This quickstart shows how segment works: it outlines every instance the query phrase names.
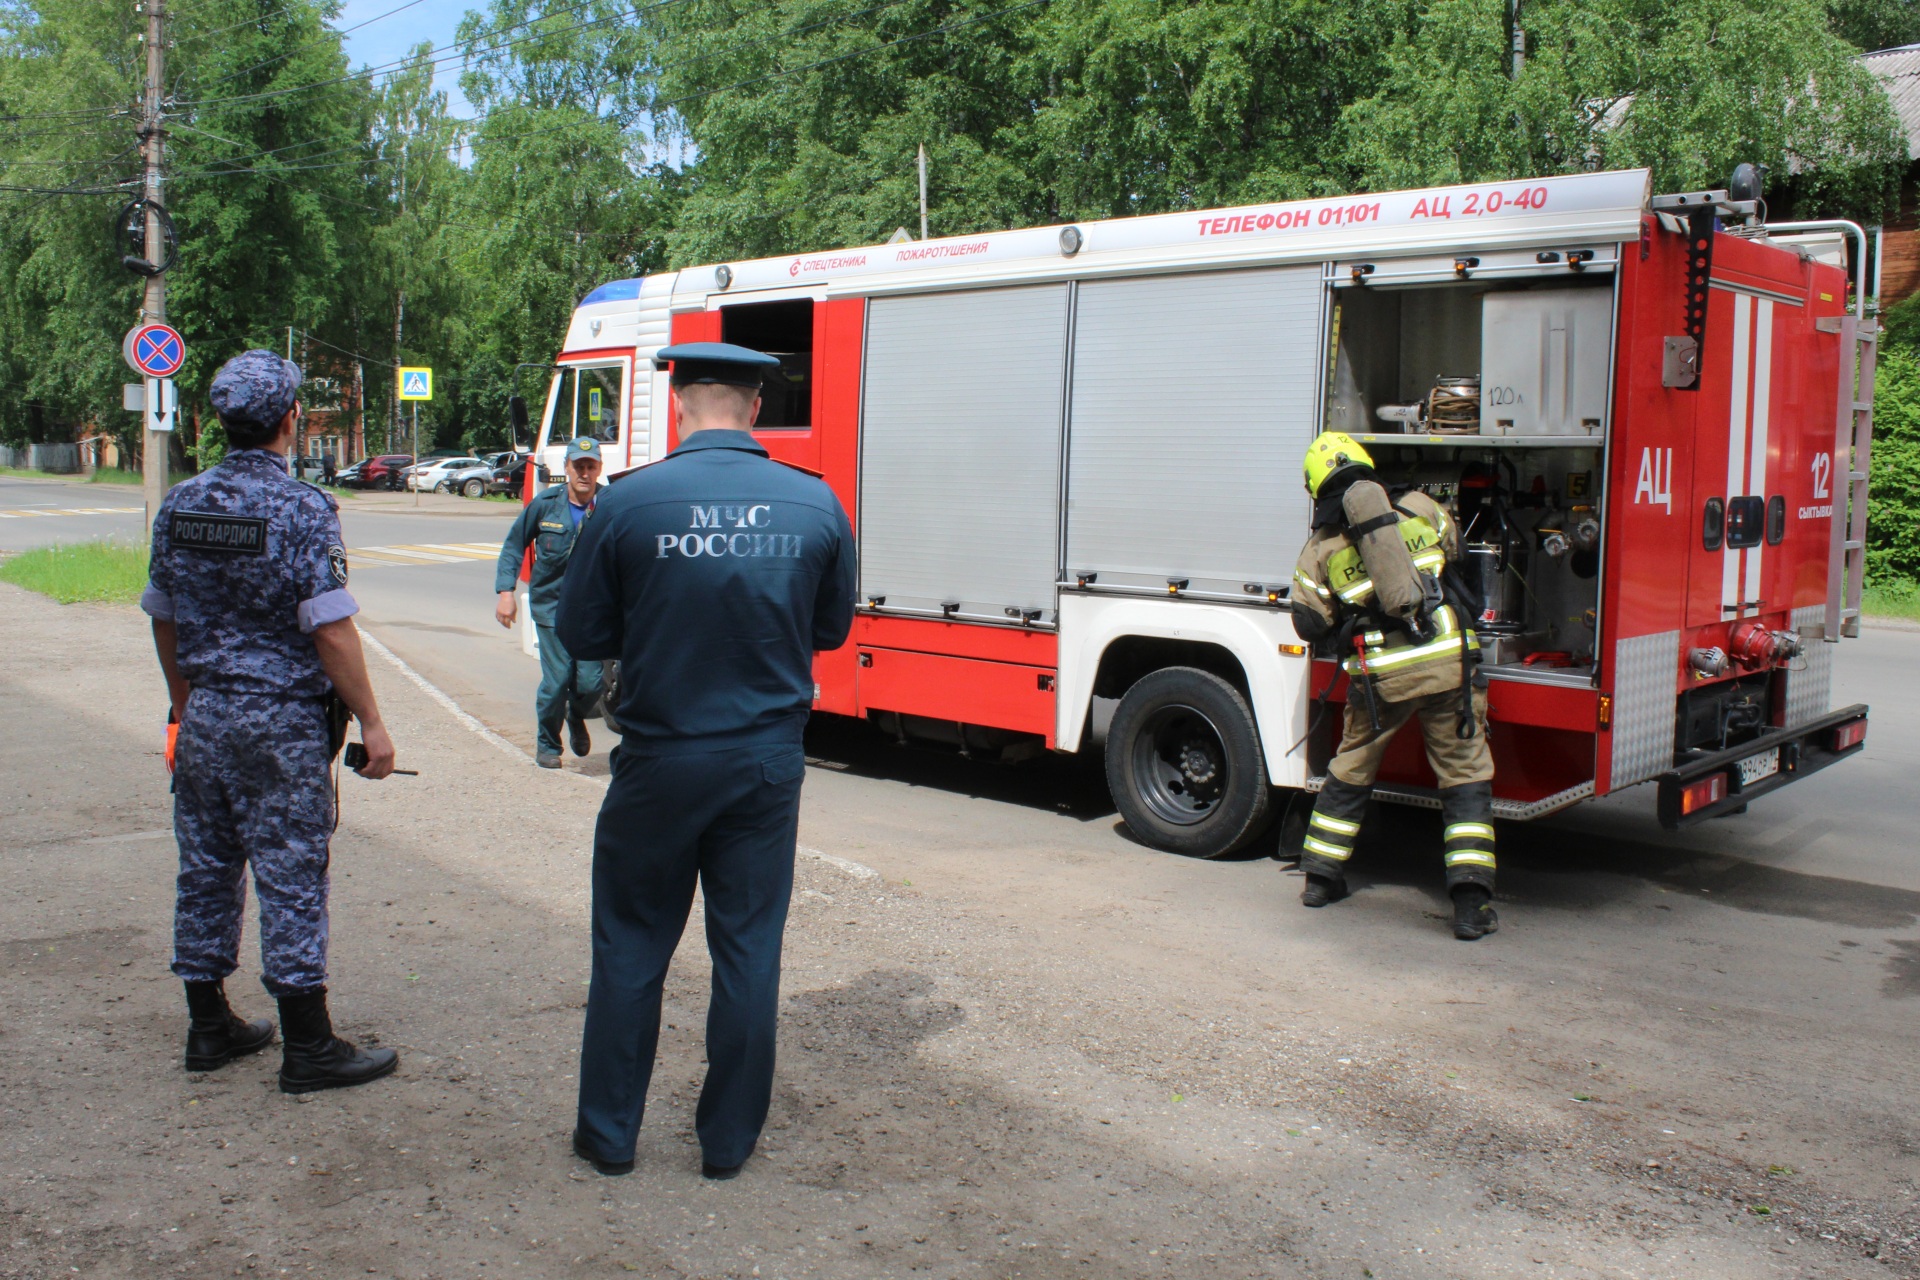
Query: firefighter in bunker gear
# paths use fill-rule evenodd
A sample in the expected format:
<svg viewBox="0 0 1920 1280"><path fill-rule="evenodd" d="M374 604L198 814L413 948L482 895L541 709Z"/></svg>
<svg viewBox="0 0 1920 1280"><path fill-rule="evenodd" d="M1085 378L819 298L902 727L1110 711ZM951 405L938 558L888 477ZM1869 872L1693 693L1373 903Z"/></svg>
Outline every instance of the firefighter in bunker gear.
<svg viewBox="0 0 1920 1280"><path fill-rule="evenodd" d="M1478 650L1468 615L1447 601L1439 583L1459 553L1457 525L1439 505L1417 489L1391 498L1374 473L1370 456L1351 436L1329 432L1318 437L1308 449L1304 478L1314 502L1314 530L1298 559L1291 597L1292 619L1301 638L1340 658L1350 681L1342 738L1310 817L1301 864L1308 881L1301 901L1311 908L1346 897L1345 873L1381 762L1395 733L1417 717L1438 783L1445 827L1445 867L1457 938L1475 940L1499 927L1491 902L1495 869L1491 781L1494 767L1486 738L1486 696L1470 675Z"/></svg>

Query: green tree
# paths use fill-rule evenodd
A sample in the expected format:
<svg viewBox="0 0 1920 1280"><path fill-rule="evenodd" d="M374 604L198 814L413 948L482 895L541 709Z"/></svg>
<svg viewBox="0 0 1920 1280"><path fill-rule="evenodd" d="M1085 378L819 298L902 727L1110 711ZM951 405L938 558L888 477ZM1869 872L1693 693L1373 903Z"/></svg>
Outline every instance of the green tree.
<svg viewBox="0 0 1920 1280"><path fill-rule="evenodd" d="M499 0L485 22L471 13L461 32L470 59L462 87L483 114L471 137L471 165L447 226L448 245L461 283L462 308L448 335L456 363L463 442L473 448L504 448L510 443L504 402L517 386L537 402L544 380L515 381L516 365L551 361L578 299L602 282L654 272L665 264L665 237L677 209L681 177L651 155L649 137L640 127L650 45L623 5L597 4L544 17L522 0Z"/></svg>
<svg viewBox="0 0 1920 1280"><path fill-rule="evenodd" d="M1608 168L1648 167L1658 190L1680 190L1722 185L1736 163L1751 160L1771 167L1776 213L1787 205L1831 215L1876 215L1890 207L1905 157L1905 140L1880 85L1854 61L1855 50L1828 31L1826 10L1812 0L1702 0L1679 7L1648 0L1532 0L1521 10L1528 51L1523 72L1511 75L1507 0L1434 0L1387 56L1388 73L1377 91L1355 102L1344 115L1344 150L1359 181L1375 189Z"/></svg>
<svg viewBox="0 0 1920 1280"><path fill-rule="evenodd" d="M294 0L267 9L253 0L206 0L183 8L170 27L166 200L179 236L179 260L167 276L169 319L186 335L190 357L178 379L187 421L205 415L204 387L219 362L246 346L283 346L288 326L345 339L345 282L362 269L357 250L366 240L358 174L366 167L367 88L349 74L326 0ZM144 79L143 22L127 8L73 0L0 8L0 113L20 116L0 128L0 167L13 190L0 195L0 313L9 318L0 341L0 431L63 436L94 423L137 447L137 420L119 407L120 336L138 317L139 281L121 269L107 233L111 209L138 193L139 162L133 112Z"/></svg>
<svg viewBox="0 0 1920 1280"><path fill-rule="evenodd" d="M1863 50L1874 51L1920 42L1920 0L1828 0L1829 23L1834 34Z"/></svg>

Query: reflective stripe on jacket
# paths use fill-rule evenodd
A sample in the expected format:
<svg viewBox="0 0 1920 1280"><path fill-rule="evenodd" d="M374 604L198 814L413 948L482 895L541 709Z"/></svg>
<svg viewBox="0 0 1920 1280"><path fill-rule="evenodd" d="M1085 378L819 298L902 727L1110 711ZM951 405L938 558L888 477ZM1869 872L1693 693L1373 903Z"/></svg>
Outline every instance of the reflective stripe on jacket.
<svg viewBox="0 0 1920 1280"><path fill-rule="evenodd" d="M1458 688L1461 680L1461 645L1477 650L1477 641L1448 605L1436 609L1432 617L1436 638L1418 645L1398 625L1389 625L1372 609L1373 589L1354 544L1341 526L1324 526L1316 530L1298 557L1290 601L1302 637L1327 635L1351 617L1370 630L1361 633L1373 690L1387 701L1401 701ZM1447 562L1458 555L1458 528L1438 503L1422 492L1414 489L1397 497L1396 506L1402 509L1400 528L1418 568L1439 577ZM1335 655L1352 675L1358 668L1351 648Z"/></svg>

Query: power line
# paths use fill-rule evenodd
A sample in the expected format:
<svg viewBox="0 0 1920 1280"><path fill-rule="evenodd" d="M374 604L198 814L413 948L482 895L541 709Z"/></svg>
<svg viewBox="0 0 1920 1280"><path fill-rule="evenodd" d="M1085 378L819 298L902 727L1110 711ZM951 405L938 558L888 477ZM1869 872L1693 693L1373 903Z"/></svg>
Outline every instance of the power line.
<svg viewBox="0 0 1920 1280"><path fill-rule="evenodd" d="M1026 0L1025 3L951 22L876 45L740 81L733 84L693 92L650 104L649 110L657 112L717 94L817 69L821 67L857 58L1001 18L1051 1L1047 0ZM831 19L782 32L771 39L783 39L842 20L849 20L898 4L904 0L885 0L885 2L837 19ZM476 132L475 142L498 142L562 131L577 127L580 122L571 122L564 125L507 134L486 135ZM491 52L550 35L563 35L589 25L602 25L612 18L590 20L558 32L538 33L478 53ZM316 139L246 156L224 157L207 163L240 163L324 140ZM355 148L363 144L356 143L302 157L301 160L312 160ZM644 12L661 9L685 0L659 0L634 12L635 18ZM318 88L329 82L321 82L308 86L295 87L263 96L296 92L303 88ZM244 173L252 170L237 169L229 171L207 170L207 173L231 172ZM208 101L247 101L247 97ZM375 159L371 163L394 163ZM766 44L772 41L762 40L753 43ZM341 166L311 166L320 168Z"/></svg>
<svg viewBox="0 0 1920 1280"><path fill-rule="evenodd" d="M327 36L310 40L205 84L205 88L211 88L241 77L306 50L329 42L328 36L335 40L345 35L397 14L422 2L422 0L407 0L398 7L351 26L328 32Z"/></svg>
<svg viewBox="0 0 1920 1280"><path fill-rule="evenodd" d="M446 57L434 57L462 47L458 42L429 50L429 65L437 68L443 62L462 61L470 57L496 52L524 43L568 34L667 7L688 0L657 0L653 4L641 6L630 14L624 12L597 19L591 19L557 31L538 31L511 41ZM208 99L197 99L175 104L181 108L264 100L336 85L369 76L377 72L405 69L415 64L412 56L332 79L251 94ZM499 35L518 26L528 26L554 15L543 15L540 19L513 25L488 34ZM576 12L593 1L589 0L561 13Z"/></svg>
<svg viewBox="0 0 1920 1280"><path fill-rule="evenodd" d="M176 46L183 45L245 27L255 26L279 16L286 16L292 13L294 6L287 5L269 14L257 16L228 26L182 38L176 41Z"/></svg>

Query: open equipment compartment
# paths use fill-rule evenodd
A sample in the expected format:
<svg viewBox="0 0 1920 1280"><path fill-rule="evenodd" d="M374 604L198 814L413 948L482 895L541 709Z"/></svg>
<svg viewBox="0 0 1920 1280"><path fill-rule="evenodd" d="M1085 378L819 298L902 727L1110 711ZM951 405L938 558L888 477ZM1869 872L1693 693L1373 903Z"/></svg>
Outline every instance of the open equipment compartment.
<svg viewBox="0 0 1920 1280"><path fill-rule="evenodd" d="M1474 624L1483 646L1483 668L1490 678L1591 687L1599 643L1601 531L1616 300L1613 246L1506 255L1332 264L1325 426L1363 442L1389 488L1420 488L1458 520L1466 580L1476 588Z"/></svg>

